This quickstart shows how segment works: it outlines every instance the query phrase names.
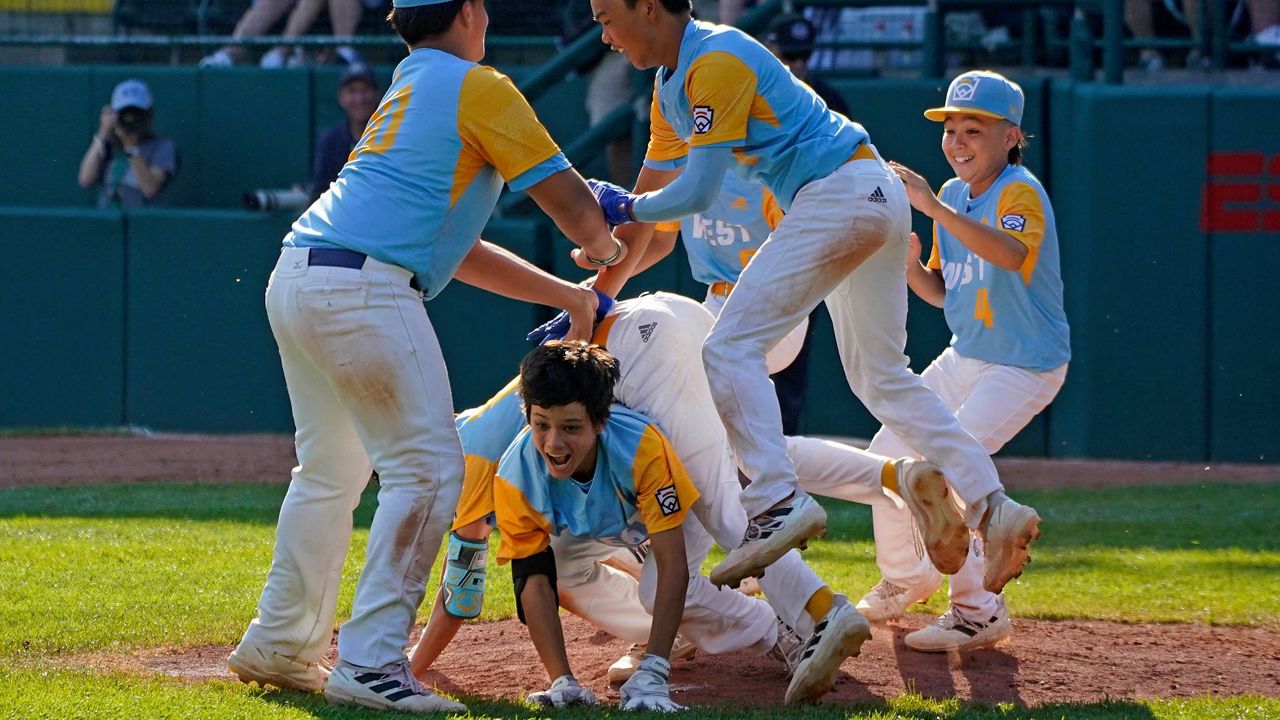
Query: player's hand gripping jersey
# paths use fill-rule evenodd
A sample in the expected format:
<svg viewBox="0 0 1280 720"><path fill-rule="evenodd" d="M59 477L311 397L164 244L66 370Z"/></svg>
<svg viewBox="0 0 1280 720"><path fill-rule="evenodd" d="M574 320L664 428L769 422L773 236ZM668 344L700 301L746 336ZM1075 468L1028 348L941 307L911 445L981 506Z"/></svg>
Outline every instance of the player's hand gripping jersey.
<svg viewBox="0 0 1280 720"><path fill-rule="evenodd" d="M1010 164L980 198L969 199L969 184L953 178L939 190L939 200L960 213L998 229L1026 245L1028 254L1017 272L1003 271L980 259L937 222L934 226L934 249L927 266L942 273L946 289L944 310L947 322L954 334L951 344L960 355L984 361L1042 371L1055 369L1070 360L1069 331L1064 309L1057 234L1052 208L1038 179L1022 166Z"/></svg>
<svg viewBox="0 0 1280 720"><path fill-rule="evenodd" d="M759 43L738 29L691 20L685 30L679 53L677 69L659 68L651 111L651 136L645 163L656 170L678 169L691 147L732 147L737 159L736 172L762 182L776 197L783 211L789 209L796 192L808 182L825 177L852 157L869 136L861 126L828 109L824 102Z"/></svg>
<svg viewBox="0 0 1280 720"><path fill-rule="evenodd" d="M412 271L428 300L442 289L479 236L495 205L504 181L515 191L523 190L570 166L525 99L508 79L493 69L435 49L417 48L397 67L390 87L334 184L295 222L285 246L345 248Z"/></svg>
<svg viewBox="0 0 1280 720"><path fill-rule="evenodd" d="M501 459L494 482L494 501L498 526L502 534L499 562L533 556L548 547L550 536L565 533L577 538L592 539L617 546L638 546L652 534L679 527L699 494L662 432L644 416L616 403L597 442L597 460L594 478L588 483L552 479L528 429L523 430Z"/></svg>

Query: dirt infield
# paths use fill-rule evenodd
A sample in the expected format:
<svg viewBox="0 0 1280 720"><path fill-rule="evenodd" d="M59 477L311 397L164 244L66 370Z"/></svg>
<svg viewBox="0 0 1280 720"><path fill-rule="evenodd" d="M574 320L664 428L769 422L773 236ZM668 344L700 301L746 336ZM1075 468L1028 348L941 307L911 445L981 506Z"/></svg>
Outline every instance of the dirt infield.
<svg viewBox="0 0 1280 720"><path fill-rule="evenodd" d="M1255 628L1015 620L1013 638L997 647L963 654L922 654L905 649L901 636L929 622L929 616L913 614L897 624L878 626L859 657L843 662L835 691L824 697L824 703L843 704L891 699L911 690L926 697L1036 706L1050 703L1249 694L1276 696L1280 687L1280 638L1274 630ZM428 683L447 693L510 699L545 687L548 682L522 625L509 621L467 625L434 666ZM671 680L676 699L687 704L740 703L767 705L780 702L787 684L779 665L765 658L737 653L717 656L702 655L675 663ZM224 661L232 648L218 646L143 656L80 658L70 664L162 674L198 681L229 677ZM569 657L579 679L605 701L618 698L606 679L606 667L626 651L627 645L568 614L563 618Z"/></svg>
<svg viewBox="0 0 1280 720"><path fill-rule="evenodd" d="M1275 629L1014 619L1014 639L996 648L953 656L916 653L905 648L901 637L932 618L914 613L899 623L879 627L859 658L845 661L835 690L823 700L829 704L875 701L913 692L932 698L954 697L986 703L1009 702L1030 706L1055 703L1240 694L1280 695L1280 635ZM155 482L285 482L294 460L291 436L88 435L0 437L0 488ZM438 662L430 682L448 693L513 698L545 687L547 681L522 625L513 620L467 625ZM1094 488L1121 485L1280 481L1280 466L998 459L1001 476L1010 488ZM672 680L677 700L693 704L728 702L768 705L781 701L787 682L776 662L740 653L696 658L675 664ZM224 661L231 647L173 649L139 655L62 657L58 664L165 674L196 681L228 677ZM626 645L571 616L563 617L571 660L581 680L603 699L616 701L617 693L607 686L605 668L626 650Z"/></svg>
<svg viewBox="0 0 1280 720"><path fill-rule="evenodd" d="M199 435L143 434L137 435L25 436L0 436L0 487L156 482L288 482L290 469L295 463L291 435ZM1014 489L1051 488L1097 488L1121 485L1190 484L1205 482L1280 482L1280 465L1173 463L996 458L1005 486Z"/></svg>

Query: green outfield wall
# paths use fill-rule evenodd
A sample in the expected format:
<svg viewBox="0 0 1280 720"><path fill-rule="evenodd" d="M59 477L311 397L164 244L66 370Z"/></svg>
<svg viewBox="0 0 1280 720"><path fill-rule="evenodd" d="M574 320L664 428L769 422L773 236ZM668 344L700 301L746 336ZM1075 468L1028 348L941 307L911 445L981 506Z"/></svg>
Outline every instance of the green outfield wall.
<svg viewBox="0 0 1280 720"><path fill-rule="evenodd" d="M176 431L289 431L292 423L280 368L262 306L264 284L292 215L248 213L235 209L245 189L287 186L306 177L313 137L338 118L335 69L202 71L191 68L46 68L0 67L0 93L38 111L0 115L0 128L19 141L0 146L0 159L13 178L0 211L0 383L0 428L136 425ZM1022 77L1028 100L1024 128L1032 137L1026 164L1044 180L1056 208L1074 356L1065 386L1055 403L1006 447L1007 454L1173 460L1274 462L1280 452L1280 308L1268 282L1280 260L1280 90L1213 86L1108 86ZM180 143L183 167L167 198L178 207L131 212L86 209L94 197L74 183L77 166L111 86L131 75L149 81L157 98L157 128ZM527 330L553 313L454 283L427 306L451 371L455 407L477 405L514 374ZM843 79L837 85L883 155L914 167L936 187L951 174L939 150L940 131L919 113L940 100L945 82ZM825 310L817 310L804 431L869 437L878 426L847 389ZM493 221L485 235L567 279L587 276L569 261L570 244L543 220L532 217ZM567 145L586 128L583 80L574 78L535 103L554 136ZM922 370L950 338L940 311L912 298L907 349L914 369ZM625 295L664 289L702 297L681 249L630 284ZM927 239L930 226L917 214L914 229ZM597 175L602 161L594 156L584 170Z"/></svg>

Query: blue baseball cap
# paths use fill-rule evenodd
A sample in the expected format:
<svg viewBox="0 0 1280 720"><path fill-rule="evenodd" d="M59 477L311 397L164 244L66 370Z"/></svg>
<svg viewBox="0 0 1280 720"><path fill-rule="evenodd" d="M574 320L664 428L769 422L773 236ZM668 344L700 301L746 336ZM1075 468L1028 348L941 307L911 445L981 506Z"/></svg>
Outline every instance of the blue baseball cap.
<svg viewBox="0 0 1280 720"><path fill-rule="evenodd" d="M400 8L406 8L415 7L438 4L442 4L453 1L451 0L393 0L393 7Z"/></svg>
<svg viewBox="0 0 1280 720"><path fill-rule="evenodd" d="M1024 94L1020 86L998 73L978 70L966 72L954 79L948 88L945 106L926 110L923 114L928 120L943 122L949 114L969 114L1006 120L1020 127L1025 103Z"/></svg>

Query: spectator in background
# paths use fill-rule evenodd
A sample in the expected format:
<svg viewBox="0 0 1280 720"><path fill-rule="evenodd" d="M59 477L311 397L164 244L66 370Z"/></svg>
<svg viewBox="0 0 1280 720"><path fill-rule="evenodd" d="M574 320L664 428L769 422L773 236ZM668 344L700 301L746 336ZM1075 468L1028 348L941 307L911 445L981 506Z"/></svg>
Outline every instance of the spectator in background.
<svg viewBox="0 0 1280 720"><path fill-rule="evenodd" d="M118 84L113 91L110 104L101 108L98 127L79 165L78 182L84 188L99 186L98 207L116 206L130 208L156 204L158 198L178 168L178 153L173 140L155 135L152 130L153 98L148 86L140 80L130 79Z"/></svg>
<svg viewBox="0 0 1280 720"><path fill-rule="evenodd" d="M765 46L787 66L796 77L810 86L827 104L829 108L848 117L849 113L846 103L839 92L823 81L809 74L809 60L813 53L816 30L811 22L799 15L782 15L773 22L763 38ZM808 361L815 318L811 312L804 335L803 344L791 364L771 375L782 415L784 434L795 435L800 433L799 426L807 391Z"/></svg>
<svg viewBox="0 0 1280 720"><path fill-rule="evenodd" d="M345 119L324 131L315 144L311 174L307 189L312 201L318 198L338 176L372 116L380 99L379 88L374 75L367 66L358 64L349 66L341 77L337 94L338 103L345 115Z"/></svg>
<svg viewBox="0 0 1280 720"><path fill-rule="evenodd" d="M233 32L233 38L254 37L266 34L284 14L292 9L281 35L287 38L298 37L306 34L314 23L323 7L327 4L333 35L338 38L354 36L362 15L362 0L255 0L237 24ZM260 58L260 67L274 69L306 65L306 53L299 47L276 46ZM228 45L203 58L199 63L200 67L229 67L243 60L245 53L245 46ZM363 62L360 54L348 44L335 47L336 54L343 63L354 64Z"/></svg>

